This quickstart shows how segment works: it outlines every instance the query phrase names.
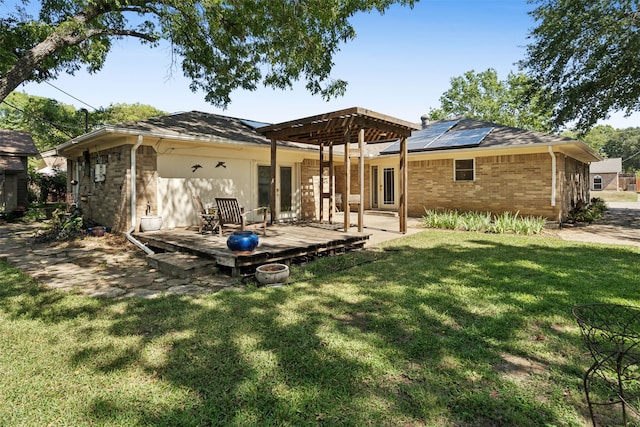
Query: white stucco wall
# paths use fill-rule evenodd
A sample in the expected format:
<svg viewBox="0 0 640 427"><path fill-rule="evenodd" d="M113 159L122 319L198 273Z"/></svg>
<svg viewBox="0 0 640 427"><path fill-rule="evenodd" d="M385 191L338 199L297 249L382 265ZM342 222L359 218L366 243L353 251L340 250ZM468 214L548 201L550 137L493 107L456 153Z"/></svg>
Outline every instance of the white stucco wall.
<svg viewBox="0 0 640 427"><path fill-rule="evenodd" d="M163 216L163 227L170 228L197 225L198 219L192 197L198 194L205 205L215 204L215 197L234 197L238 199L241 206L248 210L256 208L258 204L258 165L270 165L270 152L268 148L256 149L243 147L232 149L199 149L169 150L163 153L161 148L158 153L158 212ZM292 212L278 213L278 220L292 220L300 217L300 192L299 177L301 154L278 153L278 166L292 166L294 192ZM258 215L248 218L252 220L259 220ZM224 162L224 166L217 166L220 162ZM194 165L202 166L194 170Z"/></svg>

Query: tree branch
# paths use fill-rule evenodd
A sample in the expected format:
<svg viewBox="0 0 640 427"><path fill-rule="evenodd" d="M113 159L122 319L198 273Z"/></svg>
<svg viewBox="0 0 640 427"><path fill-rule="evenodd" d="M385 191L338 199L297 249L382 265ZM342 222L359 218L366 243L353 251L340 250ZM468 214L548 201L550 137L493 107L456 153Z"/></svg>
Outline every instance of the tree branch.
<svg viewBox="0 0 640 427"><path fill-rule="evenodd" d="M103 14L121 10L119 9L112 10L106 8L102 8L98 5L94 8L90 8L82 11L73 16L68 22L75 25L69 26L75 30L56 29L43 40L25 53L0 79L0 100L4 100L8 94L17 88L20 84L33 78L33 74L39 64L59 51L71 47L76 46L85 41L98 36L133 37L152 42L156 42L157 38L149 34L133 30L110 28L87 28L85 24Z"/></svg>

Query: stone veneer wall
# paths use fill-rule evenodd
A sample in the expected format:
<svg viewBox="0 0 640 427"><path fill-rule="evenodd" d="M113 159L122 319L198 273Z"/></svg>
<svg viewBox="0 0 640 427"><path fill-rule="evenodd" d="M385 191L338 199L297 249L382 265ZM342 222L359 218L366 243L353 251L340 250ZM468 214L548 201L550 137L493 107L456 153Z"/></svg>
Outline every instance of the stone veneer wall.
<svg viewBox="0 0 640 427"><path fill-rule="evenodd" d="M107 226L116 232L126 232L130 227L130 200L129 196L131 184L130 166L132 145L124 145L95 153L90 153L90 174L85 173L86 167L83 157L76 159L81 165L79 181L79 204L85 224L95 223ZM138 219L145 214L147 202L150 202L153 215L157 213L157 153L153 147L141 146L136 151L136 161L137 177L136 182L137 192L136 215ZM102 182L94 182L94 168L98 161L106 166L106 179Z"/></svg>
<svg viewBox="0 0 640 427"><path fill-rule="evenodd" d="M559 155L558 170L561 174L562 180L557 180L563 184L560 191L562 207L562 215L558 220L563 220L573 208L579 205L585 205L589 203L590 199L589 165L563 155Z"/></svg>

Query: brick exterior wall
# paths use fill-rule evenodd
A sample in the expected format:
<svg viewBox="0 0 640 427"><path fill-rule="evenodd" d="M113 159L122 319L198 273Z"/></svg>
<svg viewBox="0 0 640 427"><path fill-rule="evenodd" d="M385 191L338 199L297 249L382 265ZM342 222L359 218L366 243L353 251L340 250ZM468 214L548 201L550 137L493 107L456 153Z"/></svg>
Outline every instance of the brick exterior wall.
<svg viewBox="0 0 640 427"><path fill-rule="evenodd" d="M518 212L524 216L542 216L554 221L560 221L579 200L588 200L588 165L571 159L565 159L565 155L555 154L557 161L556 206L551 206L551 157L548 153L533 154L475 157L475 180L471 182L455 182L453 178L454 168L454 159L409 161L408 174L409 199L408 208L409 216L422 216L425 209L472 211L487 211L497 214L505 212Z"/></svg>
<svg viewBox="0 0 640 427"><path fill-rule="evenodd" d="M301 220L313 220L317 219L317 214L319 210L319 172L320 160L304 159L301 165Z"/></svg>
<svg viewBox="0 0 640 427"><path fill-rule="evenodd" d="M359 177L358 158L353 158L351 161L350 190L350 195L360 195L360 190L358 181ZM335 192L345 194L345 165L337 165L335 168L336 183L335 188ZM365 162L364 185L364 209L370 209L371 205L370 204L370 167ZM351 205L352 211L357 211L357 205Z"/></svg>
<svg viewBox="0 0 640 427"><path fill-rule="evenodd" d="M556 206L551 206L552 160L548 153L475 157L475 180L471 182L455 182L453 177L454 169L454 159L416 160L408 161L408 215L414 217L422 217L426 209L470 211L488 211L495 214L506 212L518 212L523 216L543 216L552 221L562 221L577 204L589 201L589 165L556 152ZM316 219L319 201L319 160L305 160L302 164L302 219ZM335 170L336 192L344 194L344 165L336 165ZM370 168L367 163L365 174L364 209L370 209ZM351 194L358 194L358 164L352 164L351 179Z"/></svg>
<svg viewBox="0 0 640 427"><path fill-rule="evenodd" d="M616 173L590 173L590 189L598 191L599 190L603 190L618 191L618 178L617 180L618 174ZM593 184L595 176L600 176L602 181L601 184L601 188L595 189Z"/></svg>
<svg viewBox="0 0 640 427"><path fill-rule="evenodd" d="M90 153L89 158L90 169L88 174L84 156L76 159L81 165L78 187L79 191L79 204L85 224L100 224L109 227L116 232L127 232L131 225L130 218L130 201L131 179L130 170L132 145L124 145L96 153ZM153 147L147 146L140 146L136 152L136 185L137 189L136 210L136 217L139 218L145 214L146 206L149 201L153 213L157 213L157 155ZM99 162L106 165L106 179L101 182L94 182L94 167ZM68 171L73 170L70 164Z"/></svg>

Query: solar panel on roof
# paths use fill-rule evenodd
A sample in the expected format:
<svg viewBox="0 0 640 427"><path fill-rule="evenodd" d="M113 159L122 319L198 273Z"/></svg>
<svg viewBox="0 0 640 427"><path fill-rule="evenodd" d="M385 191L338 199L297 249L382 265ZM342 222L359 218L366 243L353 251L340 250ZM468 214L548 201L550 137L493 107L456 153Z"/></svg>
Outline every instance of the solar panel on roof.
<svg viewBox="0 0 640 427"><path fill-rule="evenodd" d="M487 128L481 128L449 132L441 136L426 147L426 149L436 149L457 147L470 146L476 146L493 130L492 126Z"/></svg>
<svg viewBox="0 0 640 427"><path fill-rule="evenodd" d="M255 129L258 128L266 126L270 125L268 124L270 123L259 122L251 120L244 119L240 119L240 121L246 125Z"/></svg>
<svg viewBox="0 0 640 427"><path fill-rule="evenodd" d="M430 125L425 129L413 132L411 137L407 138L407 147L408 151L412 151L424 149L426 147L435 140L440 137L459 122L459 120L452 121L440 122ZM399 152L400 148L400 142L398 141L386 148L382 153L392 153Z"/></svg>

